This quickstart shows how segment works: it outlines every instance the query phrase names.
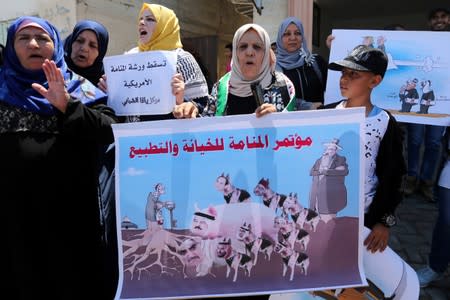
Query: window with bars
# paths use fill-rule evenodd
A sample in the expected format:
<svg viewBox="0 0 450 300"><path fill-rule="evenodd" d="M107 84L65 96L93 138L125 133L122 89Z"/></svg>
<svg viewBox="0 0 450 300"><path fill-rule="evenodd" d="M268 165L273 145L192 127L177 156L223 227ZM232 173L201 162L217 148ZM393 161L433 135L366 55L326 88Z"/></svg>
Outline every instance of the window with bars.
<svg viewBox="0 0 450 300"><path fill-rule="evenodd" d="M0 43L3 45L5 45L7 40L7 34L8 28L13 21L17 19L15 17L14 19L4 20L0 21Z"/></svg>
<svg viewBox="0 0 450 300"><path fill-rule="evenodd" d="M5 21L0 21L0 44L5 45L6 43L7 35L7 31L8 27L12 20L7 20Z"/></svg>
<svg viewBox="0 0 450 300"><path fill-rule="evenodd" d="M8 28L13 21L17 19L15 17L14 19L4 20L0 20L0 44L5 45L6 43L7 38L7 34ZM37 17L39 17L36 15L32 15Z"/></svg>

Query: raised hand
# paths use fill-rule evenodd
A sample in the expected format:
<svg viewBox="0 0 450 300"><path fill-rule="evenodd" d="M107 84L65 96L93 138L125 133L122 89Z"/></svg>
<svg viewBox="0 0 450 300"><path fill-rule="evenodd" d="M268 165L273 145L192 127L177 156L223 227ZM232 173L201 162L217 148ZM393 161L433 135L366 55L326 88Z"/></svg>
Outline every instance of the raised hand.
<svg viewBox="0 0 450 300"><path fill-rule="evenodd" d="M184 80L181 74L180 73L176 73L172 78L171 84L172 88L172 92L176 97L176 104L179 105L183 103L184 101L184 93L185 85Z"/></svg>
<svg viewBox="0 0 450 300"><path fill-rule="evenodd" d="M47 59L43 62L42 68L48 81L48 89L41 85L37 83L33 83L32 87L44 97L56 108L63 113L65 113L70 96L67 91L65 84L64 78L62 74L60 69L56 66L55 62Z"/></svg>
<svg viewBox="0 0 450 300"><path fill-rule="evenodd" d="M326 46L330 49L331 49L332 41L336 38L331 34L329 34L326 39Z"/></svg>
<svg viewBox="0 0 450 300"><path fill-rule="evenodd" d="M107 91L107 81L106 76L104 73L100 79L99 78L98 88L104 92L106 95Z"/></svg>

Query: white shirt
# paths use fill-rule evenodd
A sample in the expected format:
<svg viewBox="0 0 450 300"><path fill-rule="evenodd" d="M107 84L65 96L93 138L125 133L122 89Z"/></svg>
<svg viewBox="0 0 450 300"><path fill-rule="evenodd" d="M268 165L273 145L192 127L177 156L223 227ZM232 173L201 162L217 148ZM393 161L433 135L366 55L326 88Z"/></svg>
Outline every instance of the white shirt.
<svg viewBox="0 0 450 300"><path fill-rule="evenodd" d="M364 192L365 196L364 207L364 212L367 213L375 195L378 184L378 178L375 172L376 166L376 159L381 141L387 129L390 117L385 111L374 105L365 120L365 131L364 142L365 146L364 153L365 173ZM341 109L346 107L347 101L343 101L335 107Z"/></svg>

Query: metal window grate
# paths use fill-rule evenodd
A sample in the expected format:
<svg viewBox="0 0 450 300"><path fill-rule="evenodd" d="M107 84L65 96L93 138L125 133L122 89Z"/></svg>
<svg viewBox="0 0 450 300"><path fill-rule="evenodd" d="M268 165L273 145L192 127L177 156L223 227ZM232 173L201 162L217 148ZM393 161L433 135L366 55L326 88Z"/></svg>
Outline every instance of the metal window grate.
<svg viewBox="0 0 450 300"><path fill-rule="evenodd" d="M236 12L237 12L250 18L253 19L253 15L254 7L255 7L258 14L261 14L262 8L263 10L262 4L262 0L229 0L229 2L233 4L235 7Z"/></svg>

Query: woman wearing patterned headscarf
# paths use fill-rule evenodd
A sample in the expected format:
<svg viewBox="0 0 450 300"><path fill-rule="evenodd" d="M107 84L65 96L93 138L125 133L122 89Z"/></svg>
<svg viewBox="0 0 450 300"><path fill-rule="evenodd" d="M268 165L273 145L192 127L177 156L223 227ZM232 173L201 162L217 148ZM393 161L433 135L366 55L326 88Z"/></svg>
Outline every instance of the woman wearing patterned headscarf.
<svg viewBox="0 0 450 300"><path fill-rule="evenodd" d="M2 201L1 217L3 221L2 232L3 262L1 271L5 280L3 292L15 299L82 299L93 296L99 299L112 298L114 286L107 286L104 280L105 276L102 253L101 225L97 192L97 158L99 145L111 143L113 139L111 125L114 121L114 112L105 105L106 95L88 82L82 83L78 76L69 71L64 60L63 46L56 28L41 17L20 17L9 26L4 55L4 64L0 72L0 195Z"/></svg>
<svg viewBox="0 0 450 300"><path fill-rule="evenodd" d="M200 113L202 113L208 98L208 87L204 76L198 64L193 56L188 52L183 50L180 35L180 28L178 19L173 10L158 4L153 4L143 3L138 19L138 33L139 35L138 46L125 53L130 54L155 50L160 50L175 51L177 54L177 72L172 80L172 92L176 97L176 105L172 114L164 115L130 116L126 117L126 122L131 122L157 120L176 118L190 118L195 117ZM100 80L100 86L105 83L105 80Z"/></svg>
<svg viewBox="0 0 450 300"><path fill-rule="evenodd" d="M65 61L70 69L79 75L85 78L96 86L104 73L103 60L106 54L108 45L109 37L107 29L101 24L92 20L82 20L77 23L74 28L72 33L64 40Z"/></svg>
<svg viewBox="0 0 450 300"><path fill-rule="evenodd" d="M321 56L313 54L309 51L304 33L303 26L300 20L294 17L288 17L280 25L277 38L277 70L281 71L288 76L295 86L297 102L297 110L312 109L317 107L324 102L324 93L326 85L327 65Z"/></svg>
<svg viewBox="0 0 450 300"><path fill-rule="evenodd" d="M224 115L247 114L256 112L256 116L261 116L271 112L281 111L286 109L291 111L295 92L292 84L288 78L280 72L276 72L274 64L275 57L270 48L270 40L266 31L260 26L256 24L245 24L236 31L233 40L232 62L231 71L223 76L213 88L210 100L209 99L207 114L219 116ZM258 88L260 92L255 93Z"/></svg>

